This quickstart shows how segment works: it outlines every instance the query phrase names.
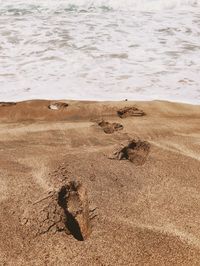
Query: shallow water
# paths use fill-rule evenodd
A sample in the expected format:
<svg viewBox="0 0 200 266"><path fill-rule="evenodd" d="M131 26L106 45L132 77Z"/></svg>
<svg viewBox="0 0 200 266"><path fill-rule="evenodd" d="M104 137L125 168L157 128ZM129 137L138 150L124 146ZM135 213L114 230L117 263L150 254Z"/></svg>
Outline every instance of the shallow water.
<svg viewBox="0 0 200 266"><path fill-rule="evenodd" d="M161 99L200 104L200 5L199 1L189 0L143 0L139 1L133 0L121 1L117 0L103 1L76 0L64 1L9 0L0 2L0 101L22 100L36 98L110 100L122 100L126 98L134 100L142 100Z"/></svg>

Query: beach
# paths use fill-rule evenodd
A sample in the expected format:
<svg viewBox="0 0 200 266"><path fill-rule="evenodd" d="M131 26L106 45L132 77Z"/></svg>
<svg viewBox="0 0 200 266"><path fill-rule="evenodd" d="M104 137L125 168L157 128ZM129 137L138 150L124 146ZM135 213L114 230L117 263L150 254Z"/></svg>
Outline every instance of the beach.
<svg viewBox="0 0 200 266"><path fill-rule="evenodd" d="M47 0L0 0L0 266L119 266L136 265L147 266L191 266L200 265L200 89L200 47L199 43L200 29L200 0Z"/></svg>
<svg viewBox="0 0 200 266"><path fill-rule="evenodd" d="M200 255L200 206L199 202L200 188L199 174L200 170L200 106L162 101L124 101L112 102L52 100L34 100L14 103L0 103L0 218L0 265L199 265Z"/></svg>

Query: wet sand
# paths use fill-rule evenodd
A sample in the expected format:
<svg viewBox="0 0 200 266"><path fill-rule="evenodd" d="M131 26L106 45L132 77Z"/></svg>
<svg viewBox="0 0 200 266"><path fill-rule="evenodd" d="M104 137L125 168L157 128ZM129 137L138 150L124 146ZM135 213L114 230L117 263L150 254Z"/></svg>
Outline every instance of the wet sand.
<svg viewBox="0 0 200 266"><path fill-rule="evenodd" d="M95 102L61 101L69 105L57 104L53 101L36 100L11 104L0 104L0 244L0 265L199 265L200 255L200 106L157 101L149 102ZM118 111L125 107L137 107L138 111L133 111L121 118Z"/></svg>

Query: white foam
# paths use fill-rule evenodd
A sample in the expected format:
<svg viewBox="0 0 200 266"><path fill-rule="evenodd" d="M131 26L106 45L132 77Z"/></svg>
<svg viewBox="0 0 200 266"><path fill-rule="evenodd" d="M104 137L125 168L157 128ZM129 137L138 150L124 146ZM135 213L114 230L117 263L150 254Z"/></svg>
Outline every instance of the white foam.
<svg viewBox="0 0 200 266"><path fill-rule="evenodd" d="M0 2L0 101L23 100L36 98L110 100L132 99L143 100L161 99L194 103L199 103L200 97L200 48L199 39L200 33L199 10L199 1L189 0L126 0L122 1L116 0L72 0L68 1L42 0L38 1L34 0L27 1L23 0L9 0Z"/></svg>
<svg viewBox="0 0 200 266"><path fill-rule="evenodd" d="M122 0L124 1L118 0L31 0L27 1L23 0L10 0L6 1L4 0L0 0L1 7L10 7L10 9L20 8L18 7L24 8L27 6L34 8L35 7L41 7L50 9L54 8L59 8L76 7L80 8L87 9L95 7L105 7L114 9L127 10L131 10L150 11L155 10L170 9L186 7L186 8L191 7L195 7L199 6L199 0Z"/></svg>

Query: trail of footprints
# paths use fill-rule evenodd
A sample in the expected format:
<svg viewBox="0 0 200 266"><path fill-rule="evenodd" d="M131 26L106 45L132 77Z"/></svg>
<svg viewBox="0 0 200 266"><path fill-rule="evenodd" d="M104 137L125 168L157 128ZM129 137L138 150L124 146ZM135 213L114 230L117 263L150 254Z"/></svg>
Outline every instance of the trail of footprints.
<svg viewBox="0 0 200 266"><path fill-rule="evenodd" d="M33 237L36 237L46 233L51 233L64 232L73 236L76 240L83 241L88 238L91 232L91 221L95 216L93 212L95 210L90 210L88 200L87 190L83 184L74 180L68 182L68 173L66 168L63 166L53 172L55 179L59 180L59 186L43 198L33 203L31 207L24 215L22 219L22 223ZM150 149L150 144L146 141L132 139L118 145L108 157L109 159L122 160L128 160L137 166L143 165L147 159ZM97 122L98 124L106 134L111 134L117 131L123 130L123 126L119 123L114 123L106 122L103 119ZM117 115L121 118L124 118L132 116L142 116L146 114L142 111L135 107L126 107L117 111ZM54 103L48 106L49 109L58 110L66 108L68 104L59 102L58 103ZM2 106L7 106L4 102Z"/></svg>

